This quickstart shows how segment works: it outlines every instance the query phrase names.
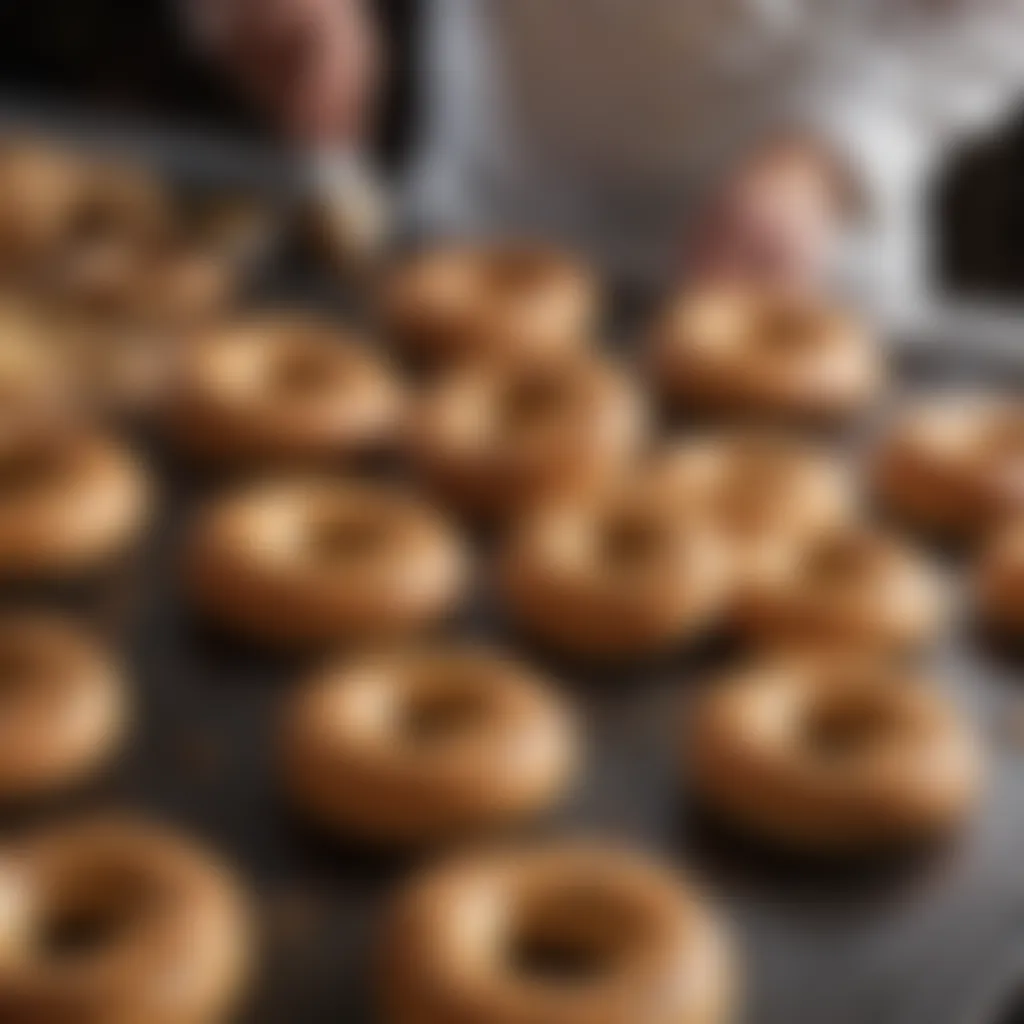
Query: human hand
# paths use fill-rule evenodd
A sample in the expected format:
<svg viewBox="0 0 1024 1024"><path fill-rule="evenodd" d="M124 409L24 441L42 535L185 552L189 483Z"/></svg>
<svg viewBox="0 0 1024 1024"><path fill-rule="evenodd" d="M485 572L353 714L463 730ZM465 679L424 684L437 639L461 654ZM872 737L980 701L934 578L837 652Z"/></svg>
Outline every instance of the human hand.
<svg viewBox="0 0 1024 1024"><path fill-rule="evenodd" d="M189 23L197 40L243 92L285 135L305 144L314 145L355 140L365 130L379 81L381 61L380 45L373 21L361 0L186 0Z"/></svg>
<svg viewBox="0 0 1024 1024"><path fill-rule="evenodd" d="M688 271L698 279L733 280L763 284L799 292L817 289L828 274L847 210L847 184L836 161L825 148L805 139L784 138L761 147L730 176L699 219Z"/></svg>

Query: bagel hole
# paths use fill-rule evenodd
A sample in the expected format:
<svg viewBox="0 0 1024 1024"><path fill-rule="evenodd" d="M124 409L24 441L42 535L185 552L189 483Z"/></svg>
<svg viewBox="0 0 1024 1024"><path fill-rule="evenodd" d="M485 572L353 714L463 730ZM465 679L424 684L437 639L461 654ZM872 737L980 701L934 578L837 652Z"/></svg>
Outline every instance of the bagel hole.
<svg viewBox="0 0 1024 1024"><path fill-rule="evenodd" d="M486 713L486 697L476 689L458 688L446 692L424 695L410 702L402 717L401 727L404 735L415 744L426 746L440 745L454 741L472 732L476 729Z"/></svg>
<svg viewBox="0 0 1024 1024"><path fill-rule="evenodd" d="M276 361L272 373L273 386L278 390L302 395L315 392L324 387L333 377L331 369L327 365L324 354L307 346L288 347Z"/></svg>
<svg viewBox="0 0 1024 1024"><path fill-rule="evenodd" d="M864 573L871 557L872 547L869 543L843 539L830 543L826 543L812 550L808 557L806 567L809 573L818 583L840 583L858 578Z"/></svg>
<svg viewBox="0 0 1024 1024"><path fill-rule="evenodd" d="M528 291L544 282L549 272L548 262L537 253L526 250L507 250L492 253L486 266L487 279L490 286L497 289L518 292Z"/></svg>
<svg viewBox="0 0 1024 1024"><path fill-rule="evenodd" d="M657 559L662 549L662 532L656 524L639 517L625 517L612 520L607 526L602 539L602 555L607 564L616 572L627 572L644 566Z"/></svg>
<svg viewBox="0 0 1024 1024"><path fill-rule="evenodd" d="M8 452L0 455L0 494L10 498L31 493L45 486L58 476L58 459L56 453L45 447L29 450Z"/></svg>
<svg viewBox="0 0 1024 1024"><path fill-rule="evenodd" d="M148 888L131 879L99 879L74 897L60 901L43 920L39 929L37 941L43 953L52 960L64 962L90 958L101 954L120 944L137 926L141 907L152 899Z"/></svg>
<svg viewBox="0 0 1024 1024"><path fill-rule="evenodd" d="M541 880L522 894L508 932L506 948L510 963L525 980L546 985L583 986L600 982L622 972L649 937L650 909L642 901L638 905L629 894L612 885L602 874L591 875L584 868L581 873L563 874Z"/></svg>
<svg viewBox="0 0 1024 1024"><path fill-rule="evenodd" d="M385 523L365 517L340 517L327 519L314 525L311 535L310 548L315 556L335 562L357 561L372 557L388 543L390 535Z"/></svg>
<svg viewBox="0 0 1024 1024"><path fill-rule="evenodd" d="M90 196L81 201L73 210L66 225L65 243L71 251L104 247L119 240L125 224L120 212L102 197Z"/></svg>
<svg viewBox="0 0 1024 1024"><path fill-rule="evenodd" d="M805 726L805 735L815 755L823 760L840 762L853 760L862 756L889 735L898 722L897 716L890 714L880 702L867 700L826 702L810 710Z"/></svg>
<svg viewBox="0 0 1024 1024"><path fill-rule="evenodd" d="M790 482L796 482L800 480L798 464L784 449L769 442L749 442L736 451L732 465L723 473L726 490L737 500L745 496L749 502L752 495L756 495L762 503L770 499L781 501Z"/></svg>
<svg viewBox="0 0 1024 1024"><path fill-rule="evenodd" d="M523 378L512 383L504 397L503 408L503 417L507 425L514 429L540 428L552 422L560 415L566 404L566 391L561 380L548 375L536 375Z"/></svg>
<svg viewBox="0 0 1024 1024"><path fill-rule="evenodd" d="M21 647L11 646L0 646L0 700L19 695L31 681L38 677L40 670L40 659Z"/></svg>
<svg viewBox="0 0 1024 1024"><path fill-rule="evenodd" d="M730 485L723 489L718 499L718 513L720 522L740 536L756 536L778 522L784 515L785 494L753 483L749 490L737 480L735 485Z"/></svg>
<svg viewBox="0 0 1024 1024"><path fill-rule="evenodd" d="M609 935L582 922L576 924L571 920L556 921L540 919L525 924L519 933L512 937L509 953L510 962L517 973L531 981L545 984L566 985L585 985L605 976L611 972L617 955L618 937L613 933Z"/></svg>
<svg viewBox="0 0 1024 1024"><path fill-rule="evenodd" d="M787 352L791 351L796 352L812 348L819 343L820 335L813 318L800 308L784 306L763 313L758 323L758 338L767 347L774 351Z"/></svg>

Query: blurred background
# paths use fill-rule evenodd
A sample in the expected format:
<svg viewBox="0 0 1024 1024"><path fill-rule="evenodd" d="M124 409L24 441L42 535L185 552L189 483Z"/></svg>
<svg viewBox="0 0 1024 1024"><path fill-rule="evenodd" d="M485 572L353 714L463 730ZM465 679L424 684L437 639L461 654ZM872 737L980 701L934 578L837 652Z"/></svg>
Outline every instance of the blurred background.
<svg viewBox="0 0 1024 1024"><path fill-rule="evenodd" d="M29 4L0 4L0 90L12 97L144 119L171 127L196 128L226 137L259 138L261 129L188 44L170 0L36 0ZM1015 249L1024 229L1024 109L992 135L970 145L949 161L932 198L939 245L935 260L940 279L961 294L1011 301L1024 297L1024 263ZM386 34L390 57L384 114L376 128L375 149L387 165L399 168L408 153L415 109L413 84L418 74L416 40L422 0L375 0Z"/></svg>

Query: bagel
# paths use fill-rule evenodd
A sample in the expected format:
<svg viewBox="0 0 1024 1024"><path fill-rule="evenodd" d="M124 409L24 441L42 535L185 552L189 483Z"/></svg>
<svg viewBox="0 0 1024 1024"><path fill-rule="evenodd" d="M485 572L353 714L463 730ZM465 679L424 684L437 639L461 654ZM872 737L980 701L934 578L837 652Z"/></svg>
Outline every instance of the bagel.
<svg viewBox="0 0 1024 1024"><path fill-rule="evenodd" d="M646 410L635 388L612 366L592 356L574 354L540 360L489 360L463 364L440 378L413 410L408 436L413 464L443 498L467 513L500 518L551 497L592 491L618 473L640 447L646 428Z"/></svg>
<svg viewBox="0 0 1024 1024"><path fill-rule="evenodd" d="M714 682L696 698L681 753L688 781L706 804L743 829L775 843L818 852L864 853L928 841L958 828L975 804L982 776L980 749L975 737L935 687L886 662L854 656L809 657L788 655L766 659Z"/></svg>
<svg viewBox="0 0 1024 1024"><path fill-rule="evenodd" d="M722 536L736 575L741 578L772 557L777 547L793 548L849 519L853 503L849 481L837 463L816 447L778 434L732 431L704 435L667 446L640 466L637 485L656 503L668 502L683 515L703 515Z"/></svg>
<svg viewBox="0 0 1024 1024"><path fill-rule="evenodd" d="M60 431L31 432L0 445L0 579L51 579L76 576L103 567L131 549L145 528L151 504L150 479L134 455L110 437L89 431L75 433Z"/></svg>
<svg viewBox="0 0 1024 1024"><path fill-rule="evenodd" d="M149 416L164 398L176 341L174 330L129 322L59 306L47 306L39 296L19 301L0 299L0 432L7 424L38 427L50 423L66 423L85 413L91 417L139 418Z"/></svg>
<svg viewBox="0 0 1024 1024"><path fill-rule="evenodd" d="M5 849L0 856L0 894L5 912L0 920L0 1005L11 1024L86 1020L93 1024L218 1024L233 1012L247 973L250 956L249 922L242 897L225 869L187 842L163 830L128 819L103 818L58 827Z"/></svg>
<svg viewBox="0 0 1024 1024"><path fill-rule="evenodd" d="M430 626L452 610L467 583L467 557L462 545L439 514L415 499L384 487L314 478L290 478L250 484L211 503L198 515L185 554L186 582L198 606L222 624L253 639L281 645L326 644L408 633Z"/></svg>
<svg viewBox="0 0 1024 1024"><path fill-rule="evenodd" d="M82 188L81 169L77 161L61 149L38 140L9 138L0 143L0 266L7 277L21 278L27 271L38 270L60 247L80 199Z"/></svg>
<svg viewBox="0 0 1024 1024"><path fill-rule="evenodd" d="M479 853L434 868L403 890L386 921L380 960L379 984L382 1019L390 1024L532 1024L555 1020L564 1024L722 1024L730 1018L736 984L731 945L698 892L685 880L631 852L590 843L561 842L528 849Z"/></svg>
<svg viewBox="0 0 1024 1024"><path fill-rule="evenodd" d="M64 300L87 300L104 291L112 279L110 272L115 265L120 275L129 273L132 259L171 229L172 217L169 199L156 179L141 168L124 162L105 161L54 152L47 158L54 165L46 175L37 167L46 194L39 199L40 208L45 204L47 217L27 203L20 214L12 211L12 218L36 218L32 233L36 236L33 247L23 249L21 260L36 281ZM19 201L16 193L7 199L13 204Z"/></svg>
<svg viewBox="0 0 1024 1024"><path fill-rule="evenodd" d="M55 353L64 373L72 382L76 402L95 416L121 421L150 421L165 404L173 367L178 339L174 331L154 326L112 320L106 316L62 309L51 312L44 322L51 348Z"/></svg>
<svg viewBox="0 0 1024 1024"><path fill-rule="evenodd" d="M165 324L187 321L205 315L222 305L234 290L235 278L230 260L183 232L177 210L158 180L145 169L125 161L93 159L39 144L9 143L0 149L0 264L19 281L39 290L47 300L77 309Z"/></svg>
<svg viewBox="0 0 1024 1024"><path fill-rule="evenodd" d="M597 317L597 287L589 273L566 256L538 245L479 243L443 247L419 253L397 268L385 282L381 303L382 317L391 337L405 350L429 362L487 353L545 355L577 348L593 331Z"/></svg>
<svg viewBox="0 0 1024 1024"><path fill-rule="evenodd" d="M108 761L124 736L127 714L127 697L123 675L115 660L74 625L45 613L0 613L0 802L21 801L72 786L93 774Z"/></svg>
<svg viewBox="0 0 1024 1024"><path fill-rule="evenodd" d="M875 488L883 504L902 519L929 533L970 539L1013 515L1024 514L1024 402L974 395L956 395L913 406L898 419L880 445L874 460Z"/></svg>
<svg viewBox="0 0 1024 1024"><path fill-rule="evenodd" d="M864 327L837 310L803 299L762 290L720 286L681 295L655 324L651 346L651 366L655 385L669 405L699 416L725 416L826 425L850 419L870 406L881 393L885 374L879 349Z"/></svg>
<svg viewBox="0 0 1024 1024"><path fill-rule="evenodd" d="M613 488L592 499L561 502L539 508L514 527L500 558L499 586L507 612L531 635L564 652L585 657L625 657L653 653L695 637L714 626L723 607L728 585L728 560L715 531L700 518L680 516L672 503L652 504L640 490Z"/></svg>
<svg viewBox="0 0 1024 1024"><path fill-rule="evenodd" d="M513 823L543 811L563 794L577 760L575 731L568 711L545 683L526 669L494 653L467 647L439 647L367 656L328 666L288 701L283 732L283 763L286 785L295 805L331 831L380 843L436 842Z"/></svg>
<svg viewBox="0 0 1024 1024"><path fill-rule="evenodd" d="M115 234L88 239L69 247L46 278L46 293L53 296L62 306L79 313L165 328L180 328L206 320L228 304L236 288L235 270L226 256L204 249L169 229L164 234L152 237Z"/></svg>
<svg viewBox="0 0 1024 1024"><path fill-rule="evenodd" d="M400 387L383 363L341 329L325 322L299 317L242 320L200 332L182 351L168 401L169 427L180 447L192 456L208 461L314 461L355 455L380 448L396 435L401 409Z"/></svg>
<svg viewBox="0 0 1024 1024"><path fill-rule="evenodd" d="M933 638L941 627L945 611L944 596L936 573L918 554L895 539L862 526L847 525L823 533L796 547L780 547L743 580L734 601L734 619L741 633L754 641L771 646L802 644L824 647L837 645L852 649L898 653L916 649Z"/></svg>

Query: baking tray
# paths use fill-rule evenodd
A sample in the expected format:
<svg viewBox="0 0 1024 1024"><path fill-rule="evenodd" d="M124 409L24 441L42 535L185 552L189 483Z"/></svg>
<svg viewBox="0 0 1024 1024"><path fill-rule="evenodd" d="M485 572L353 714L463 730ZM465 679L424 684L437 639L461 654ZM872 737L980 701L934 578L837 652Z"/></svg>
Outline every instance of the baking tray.
<svg viewBox="0 0 1024 1024"><path fill-rule="evenodd" d="M745 969L743 1021L754 1024L1000 1024L1024 971L1024 696L1018 693L1024 664L979 642L966 605L932 659L934 671L988 738L993 764L992 790L972 829L951 847L889 863L828 868L769 856L718 830L693 806L677 776L673 754L681 707L722 652L683 653L629 669L589 671L530 650L529 657L558 681L580 708L589 738L589 764L570 802L536 831L582 833L625 840L699 874L718 899L740 942ZM236 864L256 896L263 924L264 955L254 992L239 1024L368 1024L374 1020L371 964L379 912L392 890L427 858L376 853L328 841L292 818L278 790L274 767L274 721L282 691L307 666L226 640L194 617L179 591L177 565L180 536L191 511L218 484L187 472L151 439L143 439L163 486L162 510L145 553L109 580L59 593L2 595L7 601L44 600L68 604L122 644L132 667L140 719L131 748L109 777L86 792L32 813L36 819L96 806L134 807L204 838ZM264 190L269 202L293 201L295 182L280 161L220 147L31 112L0 110L0 126L32 124L151 160L192 185ZM893 342L893 358L905 394L963 386L1024 389L1024 352L1001 335L993 341L952 316L939 316L922 335ZM263 275L254 297L261 302L301 301L350 314L353 303L288 257ZM516 647L483 583L452 629ZM956 559L942 557L955 578Z"/></svg>

